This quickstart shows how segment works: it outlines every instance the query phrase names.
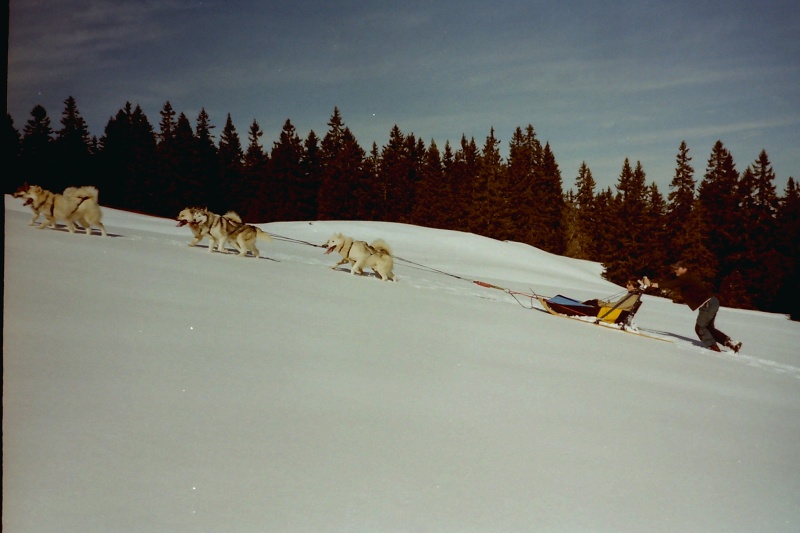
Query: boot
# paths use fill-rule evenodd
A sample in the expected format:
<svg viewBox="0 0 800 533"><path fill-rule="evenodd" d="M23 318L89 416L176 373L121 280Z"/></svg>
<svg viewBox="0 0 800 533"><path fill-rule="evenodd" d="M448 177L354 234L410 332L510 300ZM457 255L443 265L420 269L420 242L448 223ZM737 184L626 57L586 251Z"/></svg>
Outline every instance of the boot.
<svg viewBox="0 0 800 533"><path fill-rule="evenodd" d="M724 345L729 348L735 353L738 353L742 346L742 342L735 342L730 339L729 339L725 341Z"/></svg>
<svg viewBox="0 0 800 533"><path fill-rule="evenodd" d="M721 352L721 350L717 344L716 343L706 347L710 350L716 352Z"/></svg>

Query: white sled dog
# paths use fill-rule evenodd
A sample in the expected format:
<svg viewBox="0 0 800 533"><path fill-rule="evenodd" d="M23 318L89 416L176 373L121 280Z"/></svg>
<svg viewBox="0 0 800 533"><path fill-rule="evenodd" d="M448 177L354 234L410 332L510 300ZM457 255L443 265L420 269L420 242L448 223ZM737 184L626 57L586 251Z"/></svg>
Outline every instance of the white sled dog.
<svg viewBox="0 0 800 533"><path fill-rule="evenodd" d="M346 263L351 263L351 274L362 274L364 268L369 268L379 275L382 281L392 280L397 281L393 271L393 260L392 251L388 244L381 239L376 239L371 245L364 241L356 241L352 238L336 232L324 245L327 249L326 254L330 254L334 251L338 252L342 258L337 264L332 267L334 269Z"/></svg>
<svg viewBox="0 0 800 533"><path fill-rule="evenodd" d="M224 253L227 242L231 239L239 252L238 256L247 256L248 250L257 258L261 255L256 245L256 240L271 241L269 234L255 226L243 223L240 217L236 212L230 211L223 215L213 213L204 208L185 208L178 216L178 226L189 225L195 237L189 246L194 246L206 235L209 239L209 252L216 250Z"/></svg>
<svg viewBox="0 0 800 533"><path fill-rule="evenodd" d="M56 228L58 220L64 221L70 234L75 232L75 222L79 223L87 235L91 234L91 229L93 225L99 228L103 236L108 236L102 221L102 212L99 205L99 192L94 186L70 187L61 194L48 191L37 185L30 185L24 184L15 191L14 198L24 198L24 205L29 205L34 215L29 225L34 225L41 214L46 218L37 228L42 229L49 227Z"/></svg>

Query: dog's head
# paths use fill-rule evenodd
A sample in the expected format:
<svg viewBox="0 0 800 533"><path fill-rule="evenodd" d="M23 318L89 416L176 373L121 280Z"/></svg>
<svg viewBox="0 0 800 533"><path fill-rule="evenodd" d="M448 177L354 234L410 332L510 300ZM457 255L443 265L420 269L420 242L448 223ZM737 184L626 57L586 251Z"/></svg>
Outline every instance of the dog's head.
<svg viewBox="0 0 800 533"><path fill-rule="evenodd" d="M340 233L334 233L324 245L326 249L325 254L329 254L333 252L336 248L342 246L344 242L344 236Z"/></svg>
<svg viewBox="0 0 800 533"><path fill-rule="evenodd" d="M180 212L176 219L178 223L177 226L181 227L185 225L194 226L198 224L198 214L203 212L206 210L194 207L187 207Z"/></svg>
<svg viewBox="0 0 800 533"><path fill-rule="evenodd" d="M13 193L13 197L18 198L24 199L24 205L29 205L33 203L35 199L39 197L43 193L43 189L37 185L31 185L23 184Z"/></svg>
<svg viewBox="0 0 800 533"><path fill-rule="evenodd" d="M25 198L28 193L28 191L30 187L27 183L24 183L24 184L18 187L13 194L14 199L15 198Z"/></svg>
<svg viewBox="0 0 800 533"><path fill-rule="evenodd" d="M187 224L192 224L194 220L193 212L193 208L184 208L178 215L176 219L178 223L177 226L181 227Z"/></svg>
<svg viewBox="0 0 800 533"><path fill-rule="evenodd" d="M209 219L209 212L206 207L201 209L199 208L194 208L192 215L192 225L198 226L206 223Z"/></svg>

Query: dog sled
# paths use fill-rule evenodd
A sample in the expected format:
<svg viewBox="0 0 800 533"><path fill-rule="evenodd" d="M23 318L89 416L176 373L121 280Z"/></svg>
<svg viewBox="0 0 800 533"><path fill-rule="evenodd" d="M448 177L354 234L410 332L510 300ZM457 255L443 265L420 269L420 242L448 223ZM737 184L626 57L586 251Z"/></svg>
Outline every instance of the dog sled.
<svg viewBox="0 0 800 533"><path fill-rule="evenodd" d="M594 300L580 301L562 295L558 295L548 298L541 296L536 297L545 310L552 314L576 318L584 318L597 323L614 324L622 328L631 326L633 317L641 305L642 289L628 290L621 298L613 301Z"/></svg>

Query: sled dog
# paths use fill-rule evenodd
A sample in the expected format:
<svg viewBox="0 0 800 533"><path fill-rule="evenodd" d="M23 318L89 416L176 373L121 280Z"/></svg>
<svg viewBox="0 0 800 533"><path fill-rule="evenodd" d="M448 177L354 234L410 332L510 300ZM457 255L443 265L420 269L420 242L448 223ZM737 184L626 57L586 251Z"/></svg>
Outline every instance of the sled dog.
<svg viewBox="0 0 800 533"><path fill-rule="evenodd" d="M102 222L102 212L98 203L99 193L94 186L69 187L61 194L48 191L37 185L30 185L24 184L14 192L14 198L24 198L24 205L29 205L34 214L29 225L35 225L36 221L40 215L44 215L45 219L37 228L55 227L58 220L64 221L70 234L75 232L75 221L81 225L87 235L91 233L92 226L98 227L104 237L108 235Z"/></svg>
<svg viewBox="0 0 800 533"><path fill-rule="evenodd" d="M335 251L339 253L342 259L332 267L334 269L346 263L351 263L351 274L362 274L364 268L369 268L379 275L382 281L392 280L397 281L393 271L393 260L392 251L388 244L381 239L376 239L371 245L364 241L356 241L352 238L336 232L324 245L327 249L326 255Z"/></svg>
<svg viewBox="0 0 800 533"><path fill-rule="evenodd" d="M195 221L195 212L202 210L199 208L193 208L187 207L180 212L177 218L179 228L187 224L193 233L194 238L188 245L193 247L196 246L204 237L208 235L208 228L199 226Z"/></svg>
<svg viewBox="0 0 800 533"><path fill-rule="evenodd" d="M271 241L269 234L255 226L243 223L237 213L230 211L223 215L213 213L204 208L185 208L178 216L178 226L189 225L194 235L194 239L190 245L194 246L206 235L209 239L209 252L215 251L224 252L225 246L230 239L239 251L239 256L247 256L248 250L257 258L261 255L256 245L257 240Z"/></svg>

